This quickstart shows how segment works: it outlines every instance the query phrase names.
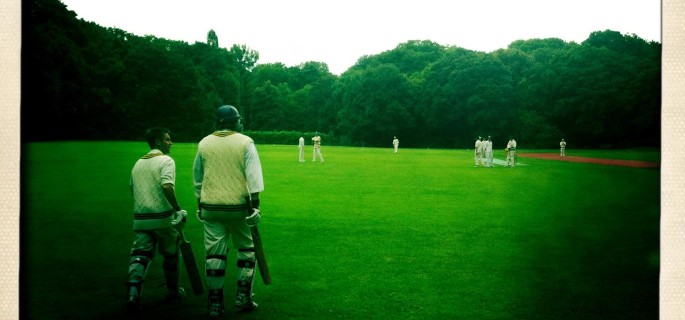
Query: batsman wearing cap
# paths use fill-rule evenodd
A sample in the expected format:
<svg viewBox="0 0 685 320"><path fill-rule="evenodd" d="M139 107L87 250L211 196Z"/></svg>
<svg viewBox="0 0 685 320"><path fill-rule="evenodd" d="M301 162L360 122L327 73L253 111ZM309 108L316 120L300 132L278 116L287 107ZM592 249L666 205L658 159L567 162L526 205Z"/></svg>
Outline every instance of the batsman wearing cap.
<svg viewBox="0 0 685 320"><path fill-rule="evenodd" d="M237 251L237 291L234 306L244 311L250 311L259 306L252 299L253 294L252 290L255 274L256 260L255 249L250 227L258 224L261 218L259 208L259 195L264 189L260 160L253 139L240 133L242 129L241 117L235 107L226 104L216 110L216 131L202 139L199 143L193 167L193 175L195 191L199 206L198 217L204 224L204 241L206 256L206 280L208 292L208 311L210 317L220 317L224 311L224 282L227 268L226 263L230 240Z"/></svg>

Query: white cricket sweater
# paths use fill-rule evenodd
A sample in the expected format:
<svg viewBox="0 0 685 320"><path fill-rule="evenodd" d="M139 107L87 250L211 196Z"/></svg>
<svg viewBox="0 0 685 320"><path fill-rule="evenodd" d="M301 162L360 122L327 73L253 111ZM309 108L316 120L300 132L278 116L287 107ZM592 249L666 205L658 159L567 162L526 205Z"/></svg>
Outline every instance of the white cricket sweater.
<svg viewBox="0 0 685 320"><path fill-rule="evenodd" d="M244 205L249 194L245 172L245 156L249 145L253 143L252 139L242 134L231 131L217 131L201 140L198 146L198 153L196 157L200 162L202 175L200 193L200 201L203 206L209 209L224 206Z"/></svg>
<svg viewBox="0 0 685 320"><path fill-rule="evenodd" d="M175 182L175 162L171 157L164 155L158 149L153 149L137 161L131 172L130 186L134 201L134 206L133 210L134 214L133 227L134 230L149 230L170 227L172 219L173 208L164 195L163 185L169 183L173 185Z"/></svg>

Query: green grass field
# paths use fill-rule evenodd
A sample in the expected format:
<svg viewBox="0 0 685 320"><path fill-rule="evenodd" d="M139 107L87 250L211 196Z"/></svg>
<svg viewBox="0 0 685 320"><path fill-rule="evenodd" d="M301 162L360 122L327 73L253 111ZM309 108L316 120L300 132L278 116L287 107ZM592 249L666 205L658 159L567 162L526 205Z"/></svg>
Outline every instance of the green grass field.
<svg viewBox="0 0 685 320"><path fill-rule="evenodd" d="M534 159L519 159L525 165L514 168L474 168L472 150L401 149L396 156L390 148L322 147L325 163L311 162L311 147L307 147L306 163L297 163L297 146L257 145L264 172L266 190L261 194L263 217L260 228L274 284L265 287L258 278L255 289L259 310L244 315L227 308L225 318L269 319L658 319L660 171ZM125 283L132 237L132 201L128 188L130 170L138 157L149 150L144 142L64 142L27 144L23 156L21 254L21 312L24 319L124 319ZM154 258L143 293L144 310L140 318L169 319L203 319L206 313L206 296L191 296L178 305L165 305L161 258ZM176 143L171 150L177 166L177 194L183 207L193 214L184 231L194 247L199 266L204 268L201 224L194 218L195 204L191 170L196 144ZM617 158L658 159L658 153L642 151L615 151ZM230 308L235 288L235 269L229 266L226 287L227 304ZM191 293L183 268L182 283ZM234 250L228 265L235 266ZM577 151L567 150L567 155L578 155Z"/></svg>

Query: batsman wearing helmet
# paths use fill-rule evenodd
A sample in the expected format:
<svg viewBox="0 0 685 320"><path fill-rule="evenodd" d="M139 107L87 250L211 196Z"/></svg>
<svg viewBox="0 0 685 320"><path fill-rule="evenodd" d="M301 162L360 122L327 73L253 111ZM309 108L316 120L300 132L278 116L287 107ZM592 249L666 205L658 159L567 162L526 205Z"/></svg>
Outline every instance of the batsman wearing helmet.
<svg viewBox="0 0 685 320"><path fill-rule="evenodd" d="M516 167L516 150L517 144L513 137L511 137L507 145L508 152L507 157L507 162L506 166Z"/></svg>
<svg viewBox="0 0 685 320"><path fill-rule="evenodd" d="M258 224L261 218L259 208L259 195L264 189L261 165L255 145L251 138L240 133L242 129L241 118L236 107L225 105L216 110L216 131L202 139L199 143L193 167L193 174L195 193L198 200L198 219L204 223L204 240L206 256L206 280L208 292L208 311L210 317L218 317L224 313L224 295L223 290L226 271L226 263L230 240L237 251L237 291L234 306L242 310L250 311L259 306L252 299L253 294L252 290L255 273L256 261L254 245L250 227ZM252 208L250 213L246 216L247 208Z"/></svg>
<svg viewBox="0 0 685 320"><path fill-rule="evenodd" d="M132 246L128 272L128 295L127 306L129 310L134 311L140 308L140 301L143 285L148 269L156 250L163 256L163 268L168 292L167 301L185 297L185 290L179 286L179 275L178 271L179 259L179 231L184 225L186 218L186 211L181 209L177 201L174 188L175 180L175 162L169 155L172 144L168 130L164 128L153 128L146 131L146 139L151 151L139 158L131 171L130 186L134 201L133 220L134 241Z"/></svg>

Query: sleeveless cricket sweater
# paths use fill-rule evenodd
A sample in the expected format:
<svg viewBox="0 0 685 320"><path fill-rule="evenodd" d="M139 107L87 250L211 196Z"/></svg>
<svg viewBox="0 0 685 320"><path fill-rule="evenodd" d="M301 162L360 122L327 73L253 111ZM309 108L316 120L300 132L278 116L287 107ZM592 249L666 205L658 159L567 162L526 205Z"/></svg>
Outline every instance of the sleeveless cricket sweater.
<svg viewBox="0 0 685 320"><path fill-rule="evenodd" d="M170 227L172 219L173 208L164 195L163 185L169 183L174 184L175 176L175 165L174 160L170 157L161 153L148 153L138 160L134 166L131 173L131 186L134 202L134 213L133 230L149 230Z"/></svg>
<svg viewBox="0 0 685 320"><path fill-rule="evenodd" d="M245 210L245 197L249 196L245 174L245 157L249 144L254 141L247 136L231 131L217 131L201 140L198 146L198 151L202 159L204 174L200 198L202 207L209 210Z"/></svg>

